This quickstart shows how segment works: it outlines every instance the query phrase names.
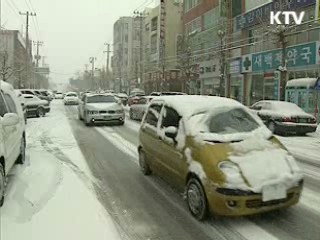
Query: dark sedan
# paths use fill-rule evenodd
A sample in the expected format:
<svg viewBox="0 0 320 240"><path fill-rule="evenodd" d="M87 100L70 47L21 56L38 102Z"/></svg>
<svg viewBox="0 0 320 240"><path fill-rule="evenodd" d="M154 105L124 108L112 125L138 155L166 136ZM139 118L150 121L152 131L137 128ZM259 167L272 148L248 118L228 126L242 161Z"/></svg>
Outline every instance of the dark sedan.
<svg viewBox="0 0 320 240"><path fill-rule="evenodd" d="M316 119L312 115L308 114L295 104L294 103L279 101L260 101L251 106L252 110L257 113L257 114L271 131L277 134L283 135L290 134L304 135L308 133L315 132L317 128Z"/></svg>

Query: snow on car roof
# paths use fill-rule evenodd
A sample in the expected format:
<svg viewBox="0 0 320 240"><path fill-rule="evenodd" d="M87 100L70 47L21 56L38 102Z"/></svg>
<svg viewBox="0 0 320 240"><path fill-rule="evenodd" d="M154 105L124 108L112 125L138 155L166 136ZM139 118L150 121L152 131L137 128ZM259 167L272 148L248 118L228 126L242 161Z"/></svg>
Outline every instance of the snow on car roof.
<svg viewBox="0 0 320 240"><path fill-rule="evenodd" d="M266 100L264 101L260 101L263 103L270 103L273 110L284 111L304 111L301 108L294 103L283 101L270 100Z"/></svg>
<svg viewBox="0 0 320 240"><path fill-rule="evenodd" d="M31 98L36 97L34 95L30 94L22 94L23 97L33 97Z"/></svg>
<svg viewBox="0 0 320 240"><path fill-rule="evenodd" d="M299 87L303 86L309 88L315 86L317 79L318 78L301 78L297 79L289 80L287 83L287 87Z"/></svg>
<svg viewBox="0 0 320 240"><path fill-rule="evenodd" d="M225 97L207 96L183 95L176 95L174 96L160 96L154 99L153 102L160 101L164 101L167 105L172 107L178 111L182 116L187 117L199 112L203 111L207 111L227 106L230 107L238 107L245 108L242 104L234 100Z"/></svg>

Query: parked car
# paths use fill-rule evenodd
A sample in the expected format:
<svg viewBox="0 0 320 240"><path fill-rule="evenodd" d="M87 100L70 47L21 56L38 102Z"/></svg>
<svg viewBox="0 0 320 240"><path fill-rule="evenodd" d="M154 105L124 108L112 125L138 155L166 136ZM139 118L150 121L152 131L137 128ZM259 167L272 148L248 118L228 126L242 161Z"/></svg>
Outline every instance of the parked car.
<svg viewBox="0 0 320 240"><path fill-rule="evenodd" d="M152 96L166 96L181 95L187 95L186 93L178 92L153 92L149 95Z"/></svg>
<svg viewBox="0 0 320 240"><path fill-rule="evenodd" d="M145 94L143 93L137 93L130 95L128 98L128 106L130 106L137 103L140 98L145 96Z"/></svg>
<svg viewBox="0 0 320 240"><path fill-rule="evenodd" d="M246 107L234 100L220 97L202 96L167 96L156 98L152 100L143 119L139 132L139 145L138 150L140 168L143 174L148 175L154 173L160 176L186 195L186 199L189 210L194 217L200 220L204 219L209 212L219 215L235 216L255 214L288 207L298 203L303 187L303 174L294 159L272 133L266 127L260 119Z"/></svg>
<svg viewBox="0 0 320 240"><path fill-rule="evenodd" d="M125 93L119 93L115 95L117 96L117 97L121 99L123 105L127 105L128 101L128 95Z"/></svg>
<svg viewBox="0 0 320 240"><path fill-rule="evenodd" d="M5 82L1 81L0 102L0 140L1 138L0 145L0 206L2 206L4 202L5 192L5 184L7 176L10 172L15 164L23 164L25 161L26 133L24 116L22 108L21 103L15 93L13 87L9 84Z"/></svg>
<svg viewBox="0 0 320 240"><path fill-rule="evenodd" d="M137 120L141 121L148 106L150 102L153 98L155 96L143 96L145 97L141 97L136 104L130 106L130 107L129 113L130 119Z"/></svg>
<svg viewBox="0 0 320 240"><path fill-rule="evenodd" d="M317 128L317 122L315 117L305 112L299 107L293 103L281 101L260 101L251 106L252 111L254 111L262 120L269 129L274 133L283 135L287 134L291 134L304 135L311 132L315 132Z"/></svg>
<svg viewBox="0 0 320 240"><path fill-rule="evenodd" d="M27 114L28 117L34 116L39 117L43 117L48 113L50 112L50 105L48 101L46 100L42 100L36 96L29 94L23 94L23 96L26 102Z"/></svg>
<svg viewBox="0 0 320 240"><path fill-rule="evenodd" d="M79 98L77 93L75 92L70 92L66 93L66 94L64 98L64 105L78 105L79 103Z"/></svg>
<svg viewBox="0 0 320 240"><path fill-rule="evenodd" d="M78 107L78 111L79 119L84 121L87 126L92 125L96 123L101 123L116 122L123 126L125 119L125 115L124 110L120 101L116 99L115 95L107 94L97 94L91 93L89 94L85 94L80 102Z"/></svg>
<svg viewBox="0 0 320 240"><path fill-rule="evenodd" d="M40 96L38 96L38 97L43 100L52 101L53 99L53 98L48 91L49 90L38 90L39 94L40 92Z"/></svg>
<svg viewBox="0 0 320 240"><path fill-rule="evenodd" d="M23 96L23 95L20 90L14 90L15 93L19 100L21 104L24 115L25 121L26 124L27 122L27 112L26 101L24 97Z"/></svg>
<svg viewBox="0 0 320 240"><path fill-rule="evenodd" d="M56 92L55 95L55 99L63 99L64 98L64 94L60 92Z"/></svg>

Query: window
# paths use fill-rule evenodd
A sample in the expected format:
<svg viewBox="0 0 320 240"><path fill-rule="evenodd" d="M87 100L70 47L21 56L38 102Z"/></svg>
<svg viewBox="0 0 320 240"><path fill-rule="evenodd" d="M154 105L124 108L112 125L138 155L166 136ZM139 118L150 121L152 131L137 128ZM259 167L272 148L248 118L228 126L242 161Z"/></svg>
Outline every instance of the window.
<svg viewBox="0 0 320 240"><path fill-rule="evenodd" d="M166 106L164 110L163 118L161 126L161 128L165 128L173 126L174 127L179 128L179 123L181 118L177 112L172 108Z"/></svg>
<svg viewBox="0 0 320 240"><path fill-rule="evenodd" d="M156 17L152 19L151 24L151 31L156 31L158 26L158 18Z"/></svg>
<svg viewBox="0 0 320 240"><path fill-rule="evenodd" d="M151 38L151 54L153 54L157 52L157 35L152 35Z"/></svg>
<svg viewBox="0 0 320 240"><path fill-rule="evenodd" d="M17 113L16 105L15 105L14 101L10 95L9 94L5 94L4 97L7 103L9 112L12 113Z"/></svg>
<svg viewBox="0 0 320 240"><path fill-rule="evenodd" d="M185 0L185 12L187 12L198 5L203 1L201 0Z"/></svg>
<svg viewBox="0 0 320 240"><path fill-rule="evenodd" d="M155 127L157 127L157 125L160 113L162 107L163 106L158 104L154 104L152 105L151 105L148 112L146 116L146 121L145 119L146 123L147 123Z"/></svg>
<svg viewBox="0 0 320 240"><path fill-rule="evenodd" d="M239 109L235 109L221 113L215 116L211 117L209 124L209 131L212 133L227 134L240 133L247 132L251 132L257 128L259 127L259 125L247 112L242 109L238 108Z"/></svg>
<svg viewBox="0 0 320 240"><path fill-rule="evenodd" d="M7 112L8 114L8 110L2 94L0 92L0 116L3 117Z"/></svg>
<svg viewBox="0 0 320 240"><path fill-rule="evenodd" d="M112 96L97 95L95 96L91 96L87 98L87 103L111 103L116 102L115 98Z"/></svg>

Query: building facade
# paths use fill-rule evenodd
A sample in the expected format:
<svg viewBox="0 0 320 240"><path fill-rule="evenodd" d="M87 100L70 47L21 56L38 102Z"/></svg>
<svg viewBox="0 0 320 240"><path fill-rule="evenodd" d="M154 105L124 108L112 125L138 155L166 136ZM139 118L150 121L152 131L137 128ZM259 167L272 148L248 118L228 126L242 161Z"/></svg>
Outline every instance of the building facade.
<svg viewBox="0 0 320 240"><path fill-rule="evenodd" d="M282 6L279 0L269 1L248 1L242 1L243 13L234 18L234 31L233 36L240 36L245 40L241 49L240 71L231 73L231 94L234 94L235 90L242 93L241 101L246 104L250 105L257 101L265 99L272 99L277 100L281 99L281 93L284 88L277 77L279 72L284 75L284 84L291 79L306 77L313 77L320 76L320 24L315 22L315 8L316 0L303 0L305 1L294 0L287 2ZM283 42L285 42L285 48L281 43L282 41L277 27L269 26L269 15L271 10L289 10L297 12L305 11L304 23L298 26L293 24L285 27ZM282 61L282 56L283 52L285 57L285 61Z"/></svg>
<svg viewBox="0 0 320 240"><path fill-rule="evenodd" d="M0 75L1 79L6 81L12 84L15 88L19 88L28 87L32 82L31 74L27 78L26 67L26 49L25 40L22 36L18 30L5 30L1 31L0 38ZM30 51L28 59L28 63L30 71L28 72L32 72L33 67L32 64L32 57L31 46Z"/></svg>
<svg viewBox="0 0 320 240"><path fill-rule="evenodd" d="M112 61L112 67L114 74L114 86L116 91L122 91L129 92L132 85L136 85L139 81L139 73L140 51L140 23L139 19L132 17L121 17L114 25L113 35L114 43L114 51Z"/></svg>
<svg viewBox="0 0 320 240"><path fill-rule="evenodd" d="M181 15L182 17L182 0L175 0L173 1L160 1L160 5L154 8L147 8L144 12L143 43L144 59L144 76L143 78L145 91L149 93L153 91L181 91L181 83L179 78L179 74L177 54L178 46L178 38L182 32Z"/></svg>

